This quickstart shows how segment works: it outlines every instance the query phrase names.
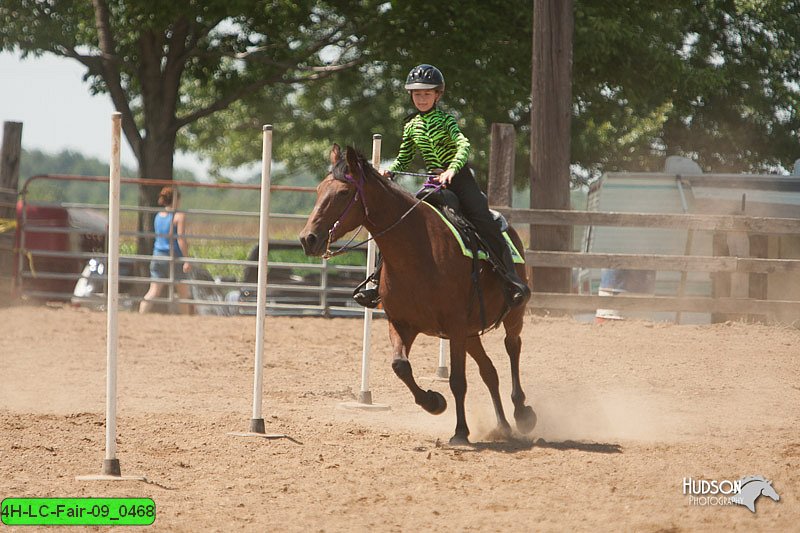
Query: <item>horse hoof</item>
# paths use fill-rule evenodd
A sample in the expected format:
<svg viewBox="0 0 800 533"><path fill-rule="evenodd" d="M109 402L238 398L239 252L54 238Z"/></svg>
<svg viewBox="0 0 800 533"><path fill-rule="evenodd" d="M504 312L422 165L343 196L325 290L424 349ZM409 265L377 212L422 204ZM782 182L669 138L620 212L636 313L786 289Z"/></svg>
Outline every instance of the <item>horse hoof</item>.
<svg viewBox="0 0 800 533"><path fill-rule="evenodd" d="M468 437L464 435L460 435L456 434L449 441L450 446L469 446L470 444Z"/></svg>
<svg viewBox="0 0 800 533"><path fill-rule="evenodd" d="M537 421L537 417L533 409L529 406L525 406L520 409L515 411L515 419L517 427L521 433L526 434L531 432L535 428Z"/></svg>
<svg viewBox="0 0 800 533"><path fill-rule="evenodd" d="M445 411L447 407L447 403L443 395L435 391L428 390L424 403L420 405L428 412L434 415L439 415Z"/></svg>
<svg viewBox="0 0 800 533"><path fill-rule="evenodd" d="M510 441L513 437L513 433L510 426L504 426L500 425L494 429L487 435L488 439L495 441Z"/></svg>

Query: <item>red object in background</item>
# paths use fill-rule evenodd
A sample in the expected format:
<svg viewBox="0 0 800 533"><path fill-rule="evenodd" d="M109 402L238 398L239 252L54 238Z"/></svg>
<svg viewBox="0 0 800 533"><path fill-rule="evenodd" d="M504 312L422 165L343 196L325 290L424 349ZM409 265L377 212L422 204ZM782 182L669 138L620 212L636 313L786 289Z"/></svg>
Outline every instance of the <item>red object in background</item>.
<svg viewBox="0 0 800 533"><path fill-rule="evenodd" d="M32 277L19 278L20 258L18 254L14 260L14 276L17 281L16 288L17 292L37 291L61 293L67 298L71 295L77 279L88 259L64 256L45 256L35 255L38 251L71 253L76 252L88 252L103 253L105 248L105 238L108 223L106 217L93 210L80 208L70 208L55 206L24 205L25 213L23 218L23 202L19 200L16 207L16 218L15 249L22 254L22 245L27 253L22 259L23 274L32 274ZM76 274L76 279L54 279L46 276L53 273L62 274ZM44 228L52 228L60 230L55 232L40 231ZM74 230L67 233L63 230ZM24 232L24 243L22 238Z"/></svg>

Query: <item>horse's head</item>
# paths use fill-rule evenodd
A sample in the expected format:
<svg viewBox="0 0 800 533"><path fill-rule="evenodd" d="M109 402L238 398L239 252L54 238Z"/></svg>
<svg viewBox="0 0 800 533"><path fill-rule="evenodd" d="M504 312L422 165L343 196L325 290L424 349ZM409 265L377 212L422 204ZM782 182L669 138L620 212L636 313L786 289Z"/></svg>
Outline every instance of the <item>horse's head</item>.
<svg viewBox="0 0 800 533"><path fill-rule="evenodd" d="M772 485L771 482L766 482L761 488L761 494L770 498L775 501L779 501L780 497L777 492Z"/></svg>
<svg viewBox="0 0 800 533"><path fill-rule="evenodd" d="M780 497L770 481L759 475L760 476L748 476L739 480L741 487L739 494L733 498L733 501L748 508L752 512L756 512L755 505L756 501L761 495L769 497L775 501L779 501Z"/></svg>
<svg viewBox="0 0 800 533"><path fill-rule="evenodd" d="M339 146L334 144L330 154L332 170L317 187L317 197L315 205L299 237L305 253L312 256L322 255L327 249L328 245L362 224L366 216L366 208L363 187L366 179L365 172L370 165L353 149L347 146L345 158L343 157Z"/></svg>

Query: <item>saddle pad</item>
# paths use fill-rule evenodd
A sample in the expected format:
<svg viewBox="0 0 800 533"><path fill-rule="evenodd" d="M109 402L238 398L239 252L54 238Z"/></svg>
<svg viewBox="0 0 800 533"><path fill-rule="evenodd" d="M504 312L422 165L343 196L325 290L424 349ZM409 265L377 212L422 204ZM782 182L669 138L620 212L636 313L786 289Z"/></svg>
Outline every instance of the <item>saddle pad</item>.
<svg viewBox="0 0 800 533"><path fill-rule="evenodd" d="M463 255L469 258L473 258L473 253L465 244L461 234L445 216L435 207L423 201L422 203L433 210L443 221L450 230L460 247ZM507 232L503 232L502 234L509 248L514 264L524 264L524 259L514 245ZM478 250L478 258L485 261L489 255L483 250Z"/></svg>

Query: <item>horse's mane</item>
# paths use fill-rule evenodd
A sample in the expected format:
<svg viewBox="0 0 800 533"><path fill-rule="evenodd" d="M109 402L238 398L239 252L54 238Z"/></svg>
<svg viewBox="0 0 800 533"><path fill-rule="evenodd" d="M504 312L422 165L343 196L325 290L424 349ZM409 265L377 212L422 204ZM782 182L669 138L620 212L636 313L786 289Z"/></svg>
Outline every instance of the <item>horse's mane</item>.
<svg viewBox="0 0 800 533"><path fill-rule="evenodd" d="M405 189L396 183L382 176L372 165L359 151L355 150L356 155L360 168L365 174L365 178L376 181L385 189L404 196L413 201L413 196ZM334 179L345 182L349 181L350 175L348 165L345 157L341 157L332 167L332 175Z"/></svg>
<svg viewBox="0 0 800 533"><path fill-rule="evenodd" d="M754 481L757 481L769 483L769 481L764 478L764 477L760 475L755 475L757 476L748 476L741 479L741 486L743 487L747 484Z"/></svg>

